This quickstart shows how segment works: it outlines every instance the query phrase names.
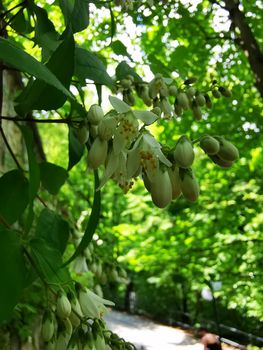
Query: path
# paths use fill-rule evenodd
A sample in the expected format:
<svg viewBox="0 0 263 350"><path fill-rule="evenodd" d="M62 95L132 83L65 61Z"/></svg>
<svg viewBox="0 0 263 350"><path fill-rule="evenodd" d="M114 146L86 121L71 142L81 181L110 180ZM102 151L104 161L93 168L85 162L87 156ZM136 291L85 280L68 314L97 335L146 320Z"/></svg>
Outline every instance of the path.
<svg viewBox="0 0 263 350"><path fill-rule="evenodd" d="M157 324L147 319L137 316L115 311L111 311L105 318L109 328L127 341L131 342L136 346L138 350L142 349L145 350L203 350L203 346L195 339L182 330L177 328L174 328Z"/></svg>

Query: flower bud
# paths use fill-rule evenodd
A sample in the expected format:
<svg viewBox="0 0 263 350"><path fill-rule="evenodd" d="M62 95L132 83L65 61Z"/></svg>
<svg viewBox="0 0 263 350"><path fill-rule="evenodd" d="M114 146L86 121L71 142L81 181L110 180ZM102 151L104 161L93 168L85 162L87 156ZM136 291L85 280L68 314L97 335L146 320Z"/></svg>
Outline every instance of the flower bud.
<svg viewBox="0 0 263 350"><path fill-rule="evenodd" d="M172 186L170 178L167 170L165 170L159 169L155 178L153 182L151 182L151 195L153 202L157 207L162 208L167 207L165 206L169 205L172 200Z"/></svg>
<svg viewBox="0 0 263 350"><path fill-rule="evenodd" d="M49 342L53 336L55 331L55 327L54 318L50 312L46 312L43 317L41 332L43 340L46 342Z"/></svg>
<svg viewBox="0 0 263 350"><path fill-rule="evenodd" d="M214 155L218 153L220 148L220 144L219 143L216 139L212 137L207 135L207 136L202 137L200 141L200 146L204 151L206 154L210 155Z"/></svg>
<svg viewBox="0 0 263 350"><path fill-rule="evenodd" d="M94 140L97 136L98 134L98 125L91 125L90 128L90 134Z"/></svg>
<svg viewBox="0 0 263 350"><path fill-rule="evenodd" d="M202 119L202 112L200 106L195 103L193 103L192 108L193 115L195 119L200 120Z"/></svg>
<svg viewBox="0 0 263 350"><path fill-rule="evenodd" d="M63 293L59 295L57 301L57 305L56 312L58 316L62 319L64 319L68 317L70 315L71 311L71 305L65 293Z"/></svg>
<svg viewBox="0 0 263 350"><path fill-rule="evenodd" d="M178 93L178 90L176 86L175 85L171 85L168 90L170 96L172 96L176 97Z"/></svg>
<svg viewBox="0 0 263 350"><path fill-rule="evenodd" d="M212 91L212 95L216 98L220 98L221 96L221 94L219 90L217 89L213 89Z"/></svg>
<svg viewBox="0 0 263 350"><path fill-rule="evenodd" d="M186 91L186 93L189 99L190 97L190 99L193 98L196 92L196 89L193 87L189 87Z"/></svg>
<svg viewBox="0 0 263 350"><path fill-rule="evenodd" d="M212 109L213 105L211 100L208 94L205 94L204 97L205 97L206 103L207 108Z"/></svg>
<svg viewBox="0 0 263 350"><path fill-rule="evenodd" d="M88 127L84 125L85 126L83 126L77 130L77 136L78 140L81 144L85 144L88 141L89 137L89 131Z"/></svg>
<svg viewBox="0 0 263 350"><path fill-rule="evenodd" d="M188 200L193 202L197 200L200 192L199 186L196 178L192 171L185 171L182 169L180 169L180 184L182 191L184 197Z"/></svg>
<svg viewBox="0 0 263 350"><path fill-rule="evenodd" d="M228 89L222 86L221 85L218 89L221 94L225 97L231 97L232 95L231 91Z"/></svg>
<svg viewBox="0 0 263 350"><path fill-rule="evenodd" d="M159 107L155 107L150 111L155 114L159 117L160 117L162 112L160 108Z"/></svg>
<svg viewBox="0 0 263 350"><path fill-rule="evenodd" d="M177 97L177 101L179 106L184 109L188 109L189 107L189 100L187 94L183 92L180 92Z"/></svg>
<svg viewBox="0 0 263 350"><path fill-rule="evenodd" d="M174 158L178 166L182 168L190 168L194 160L194 152L191 141L189 140L187 136L183 135L184 136L181 136L177 143L175 147L174 154Z"/></svg>
<svg viewBox="0 0 263 350"><path fill-rule="evenodd" d="M217 155L222 159L228 161L232 162L237 160L239 157L239 152L237 148L230 142L221 137L217 139L220 141L220 149Z"/></svg>
<svg viewBox="0 0 263 350"><path fill-rule="evenodd" d="M108 145L107 141L103 140L101 140L98 136L93 143L90 149L88 156L88 166L92 169L96 169L105 162L107 154L108 149Z"/></svg>
<svg viewBox="0 0 263 350"><path fill-rule="evenodd" d="M104 116L104 114L102 108L98 105L95 104L91 106L88 112L88 120L91 124L96 125L101 121Z"/></svg>
<svg viewBox="0 0 263 350"><path fill-rule="evenodd" d="M174 105L174 112L177 116L181 116L183 112L183 110L181 106L179 106L176 102Z"/></svg>
<svg viewBox="0 0 263 350"><path fill-rule="evenodd" d="M178 198L181 194L182 193L180 185L179 170L179 168L178 167L174 167L174 169L170 168L168 170L169 175L172 187L172 198L173 200Z"/></svg>
<svg viewBox="0 0 263 350"><path fill-rule="evenodd" d="M129 79L122 79L120 82L121 86L125 89L129 89L131 87L132 83L133 82Z"/></svg>
<svg viewBox="0 0 263 350"><path fill-rule="evenodd" d="M113 117L107 117L102 119L98 126L98 136L99 136L101 140L109 141L113 135L116 129L117 125L117 120Z"/></svg>
<svg viewBox="0 0 263 350"><path fill-rule="evenodd" d="M172 107L166 98L163 98L160 103L160 108L162 111L165 117L166 116L171 116L172 112Z"/></svg>
<svg viewBox="0 0 263 350"><path fill-rule="evenodd" d="M221 159L218 155L209 155L210 159L216 164L223 168L230 168L233 164L234 162Z"/></svg>
<svg viewBox="0 0 263 350"><path fill-rule="evenodd" d="M196 102L198 106L204 106L206 104L206 100L203 94L199 93L197 93L195 99Z"/></svg>

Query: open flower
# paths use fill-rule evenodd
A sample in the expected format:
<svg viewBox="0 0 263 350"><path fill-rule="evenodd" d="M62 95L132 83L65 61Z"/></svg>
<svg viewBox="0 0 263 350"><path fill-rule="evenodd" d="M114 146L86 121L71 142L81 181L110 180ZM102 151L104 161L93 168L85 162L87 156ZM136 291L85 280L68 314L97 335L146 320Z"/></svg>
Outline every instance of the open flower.
<svg viewBox="0 0 263 350"><path fill-rule="evenodd" d="M134 145L132 149L128 154L127 166L128 174L128 178L132 177L137 173L139 168L142 167L150 181L153 181L157 174L159 167L159 161L168 167L171 167L172 163L166 158L161 149L161 146L157 140L148 132L144 132L137 140Z"/></svg>
<svg viewBox="0 0 263 350"><path fill-rule="evenodd" d="M103 317L108 311L106 305L109 306L114 306L114 303L110 301L100 297L91 291L87 288L81 288L79 292L79 302L83 313L86 317L99 318Z"/></svg>

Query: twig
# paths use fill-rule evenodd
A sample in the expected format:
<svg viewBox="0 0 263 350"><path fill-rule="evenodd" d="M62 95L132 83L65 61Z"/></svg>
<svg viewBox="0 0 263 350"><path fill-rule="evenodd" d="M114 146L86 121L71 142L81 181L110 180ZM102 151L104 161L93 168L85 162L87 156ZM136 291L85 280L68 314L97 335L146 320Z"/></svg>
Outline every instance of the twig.
<svg viewBox="0 0 263 350"><path fill-rule="evenodd" d="M4 116L0 116L0 120L16 121L27 122L44 123L46 123L69 124L72 122L72 120L58 119L42 119L28 118L12 117ZM74 121L74 122L78 122L76 121Z"/></svg>
<svg viewBox="0 0 263 350"><path fill-rule="evenodd" d="M16 164L18 168L22 170L22 168L17 159L8 141L6 137L3 129L1 125L0 128L0 134L2 135L3 139L4 142L11 156Z"/></svg>

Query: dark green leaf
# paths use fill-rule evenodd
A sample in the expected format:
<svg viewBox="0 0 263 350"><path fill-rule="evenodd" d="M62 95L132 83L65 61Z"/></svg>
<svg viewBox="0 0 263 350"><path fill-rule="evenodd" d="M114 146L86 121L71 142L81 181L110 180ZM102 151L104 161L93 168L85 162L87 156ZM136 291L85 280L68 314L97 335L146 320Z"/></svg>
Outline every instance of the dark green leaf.
<svg viewBox="0 0 263 350"><path fill-rule="evenodd" d="M83 30L88 27L89 21L89 1L85 0L61 0L59 1L65 20L65 24L68 26L70 23L74 33L79 32Z"/></svg>
<svg viewBox="0 0 263 350"><path fill-rule="evenodd" d="M72 98L71 94L63 85L59 80L48 68L38 61L35 58L28 54L9 40L0 37L0 59L6 63L23 72L26 72L35 77L46 82L62 92L68 97Z"/></svg>
<svg viewBox="0 0 263 350"><path fill-rule="evenodd" d="M25 262L22 254L20 245L19 238L15 232L4 228L0 225L0 267L1 265L0 274L0 298L1 302L0 313L0 323L7 319L11 316L13 308L17 303L19 299L20 294L24 286L25 272Z"/></svg>
<svg viewBox="0 0 263 350"><path fill-rule="evenodd" d="M13 223L20 217L27 206L29 202L29 186L28 181L20 170L13 170L4 174L0 179L0 192L1 196L0 207L0 219L2 219L9 224Z"/></svg>
<svg viewBox="0 0 263 350"><path fill-rule="evenodd" d="M74 129L70 127L69 126L68 140L69 156L68 171L73 168L73 166L77 164L80 160L82 157L84 152L85 146L79 142Z"/></svg>
<svg viewBox="0 0 263 350"><path fill-rule="evenodd" d="M23 11L19 11L13 18L10 24L11 27L17 32L23 34L28 34L28 33L32 32L33 28L30 23L29 20L26 19Z"/></svg>
<svg viewBox="0 0 263 350"><path fill-rule="evenodd" d="M78 246L71 258L65 263L68 264L84 251L91 241L99 222L101 205L101 197L100 190L96 190L98 189L100 183L98 174L97 170L94 170L94 196L92 209L87 226L85 230L84 235L81 240L81 241Z"/></svg>
<svg viewBox="0 0 263 350"><path fill-rule="evenodd" d="M132 59L130 55L127 51L127 49L125 45L119 40L115 40L117 41L113 41L110 46L111 46L111 47L115 54L120 55L126 56L130 58L131 59Z"/></svg>
<svg viewBox="0 0 263 350"><path fill-rule="evenodd" d="M28 85L16 100L17 103L16 110L19 114L25 114L30 111L36 109L40 110L43 109L45 110L56 109L63 105L67 98L61 91L40 80L30 81ZM52 55L46 66L52 71L65 87L69 87L74 68L74 40L72 35L68 35L55 51Z"/></svg>
<svg viewBox="0 0 263 350"><path fill-rule="evenodd" d="M74 33L79 32L87 28L87 27L89 23L89 4L87 0L75 0L75 3L71 19L72 28Z"/></svg>
<svg viewBox="0 0 263 350"><path fill-rule="evenodd" d="M53 284L59 284L66 283L70 282L70 276L68 270L62 267L62 256L60 252L56 249L48 245L46 241L42 239L34 239L30 241L30 247L31 249L30 254L31 256L38 274L48 283Z"/></svg>
<svg viewBox="0 0 263 350"><path fill-rule="evenodd" d="M65 182L67 180L68 174L66 170L58 165L47 162L43 162L39 164L40 168L40 176L41 182L44 188L50 193L54 195L56 195L59 191L61 187Z"/></svg>
<svg viewBox="0 0 263 350"><path fill-rule="evenodd" d="M112 10L111 6L109 6L110 13L111 23L111 40L112 40L116 32L116 23L113 11Z"/></svg>
<svg viewBox="0 0 263 350"><path fill-rule="evenodd" d="M25 141L27 152L28 157L29 173L29 199L32 201L35 197L38 191L40 183L40 172L36 157L34 150L34 143L32 131L27 127L23 126L20 126Z"/></svg>
<svg viewBox="0 0 263 350"><path fill-rule="evenodd" d="M108 74L104 65L101 60L97 57L97 55L84 49L80 48L76 48L75 53L75 74L81 82L87 79L91 79L96 83L111 86L113 85L113 80Z"/></svg>
<svg viewBox="0 0 263 350"><path fill-rule="evenodd" d="M46 241L48 245L59 250L62 255L66 247L69 235L69 226L68 222L62 219L58 214L51 210L45 208L40 214L36 229L36 237L41 238Z"/></svg>
<svg viewBox="0 0 263 350"><path fill-rule="evenodd" d="M135 72L133 68L132 68L124 61L122 61L116 68L116 76L118 80L120 80L126 78L128 74L129 75L133 76L136 82L138 82L142 81L142 78Z"/></svg>

